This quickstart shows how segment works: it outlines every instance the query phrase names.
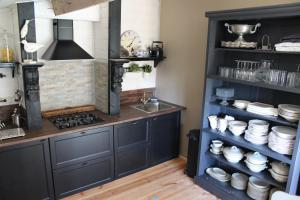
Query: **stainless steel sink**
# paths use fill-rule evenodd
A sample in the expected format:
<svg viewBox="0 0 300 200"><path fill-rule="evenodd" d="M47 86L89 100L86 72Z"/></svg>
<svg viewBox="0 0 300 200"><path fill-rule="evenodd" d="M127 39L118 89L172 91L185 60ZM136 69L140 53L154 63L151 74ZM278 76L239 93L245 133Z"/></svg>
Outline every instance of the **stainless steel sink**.
<svg viewBox="0 0 300 200"><path fill-rule="evenodd" d="M134 108L141 111L148 113L152 113L159 112L165 110L167 110L175 107L166 103L159 102L153 103L150 102L145 104L140 104L132 106Z"/></svg>

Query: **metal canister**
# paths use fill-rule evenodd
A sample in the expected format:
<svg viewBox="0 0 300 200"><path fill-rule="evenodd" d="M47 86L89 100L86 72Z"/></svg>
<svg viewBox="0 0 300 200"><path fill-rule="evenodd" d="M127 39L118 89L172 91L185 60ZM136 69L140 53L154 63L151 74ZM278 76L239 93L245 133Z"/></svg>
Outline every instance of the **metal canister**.
<svg viewBox="0 0 300 200"><path fill-rule="evenodd" d="M19 115L18 110L19 109L15 108L13 113L12 116L12 121L14 126L19 127L20 127L20 113Z"/></svg>

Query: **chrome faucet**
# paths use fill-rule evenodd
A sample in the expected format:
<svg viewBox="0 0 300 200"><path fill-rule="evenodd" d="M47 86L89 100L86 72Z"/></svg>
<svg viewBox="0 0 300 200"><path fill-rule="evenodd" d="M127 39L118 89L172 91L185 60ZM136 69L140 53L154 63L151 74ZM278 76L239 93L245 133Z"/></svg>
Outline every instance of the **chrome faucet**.
<svg viewBox="0 0 300 200"><path fill-rule="evenodd" d="M147 95L145 91L144 90L143 97L144 98L140 99L141 103L145 104L144 105L148 103L149 99L148 97L147 99Z"/></svg>

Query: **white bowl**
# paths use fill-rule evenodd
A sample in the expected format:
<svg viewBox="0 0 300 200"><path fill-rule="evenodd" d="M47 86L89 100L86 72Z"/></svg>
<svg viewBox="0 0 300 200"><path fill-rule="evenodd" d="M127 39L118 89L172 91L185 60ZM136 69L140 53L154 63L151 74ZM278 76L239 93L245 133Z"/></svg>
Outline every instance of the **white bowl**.
<svg viewBox="0 0 300 200"><path fill-rule="evenodd" d="M272 170L276 173L283 176L288 176L290 168L289 165L282 162L275 161L269 164L272 166Z"/></svg>
<svg viewBox="0 0 300 200"><path fill-rule="evenodd" d="M275 170L269 169L269 173L270 172L272 177L276 180L281 183L284 183L288 181L288 176L284 176L276 173L276 172L273 171Z"/></svg>
<svg viewBox="0 0 300 200"><path fill-rule="evenodd" d="M245 131L246 130L240 130L229 127L229 131L235 136L238 136L242 135Z"/></svg>
<svg viewBox="0 0 300 200"><path fill-rule="evenodd" d="M245 160L246 166L252 171L258 173L266 169L267 168L266 164L258 165L253 164L247 160Z"/></svg>

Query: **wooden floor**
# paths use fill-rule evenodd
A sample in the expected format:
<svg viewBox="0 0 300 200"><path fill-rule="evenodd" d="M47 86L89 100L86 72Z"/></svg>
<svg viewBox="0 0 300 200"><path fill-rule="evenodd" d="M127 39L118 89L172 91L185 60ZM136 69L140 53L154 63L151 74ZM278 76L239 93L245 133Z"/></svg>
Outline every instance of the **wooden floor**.
<svg viewBox="0 0 300 200"><path fill-rule="evenodd" d="M80 193L66 198L64 200L217 200L217 198L212 195L193 183L192 179L188 178L183 172L185 165L185 161L181 159L175 159L154 167L132 175L116 180L112 182Z"/></svg>

